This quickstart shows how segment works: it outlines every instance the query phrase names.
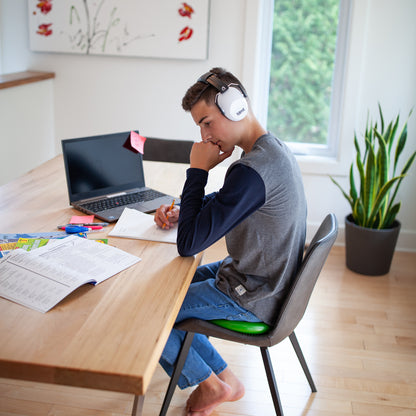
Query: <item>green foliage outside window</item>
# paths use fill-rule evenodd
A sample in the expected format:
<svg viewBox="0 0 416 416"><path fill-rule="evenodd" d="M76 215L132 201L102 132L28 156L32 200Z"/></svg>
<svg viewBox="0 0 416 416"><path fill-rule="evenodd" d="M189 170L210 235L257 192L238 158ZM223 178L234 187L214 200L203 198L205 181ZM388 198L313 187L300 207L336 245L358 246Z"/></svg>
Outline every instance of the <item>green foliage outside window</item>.
<svg viewBox="0 0 416 416"><path fill-rule="evenodd" d="M332 81L335 53L338 22L339 0L275 0L271 70L270 75L269 107L268 112L268 129L286 141L323 144L327 143Z"/></svg>

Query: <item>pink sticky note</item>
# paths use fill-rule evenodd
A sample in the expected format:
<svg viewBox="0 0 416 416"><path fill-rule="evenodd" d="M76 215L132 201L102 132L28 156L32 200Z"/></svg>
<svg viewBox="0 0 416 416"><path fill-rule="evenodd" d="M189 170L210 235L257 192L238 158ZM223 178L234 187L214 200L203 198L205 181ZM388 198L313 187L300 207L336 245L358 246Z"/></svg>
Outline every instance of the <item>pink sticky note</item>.
<svg viewBox="0 0 416 416"><path fill-rule="evenodd" d="M131 131L130 136L130 143L133 148L142 154L144 154L144 144L146 140L146 138L140 135L136 132L135 131Z"/></svg>
<svg viewBox="0 0 416 416"><path fill-rule="evenodd" d="M89 215L87 216L72 216L69 223L72 224L78 224L89 223L93 223L94 221L94 215Z"/></svg>

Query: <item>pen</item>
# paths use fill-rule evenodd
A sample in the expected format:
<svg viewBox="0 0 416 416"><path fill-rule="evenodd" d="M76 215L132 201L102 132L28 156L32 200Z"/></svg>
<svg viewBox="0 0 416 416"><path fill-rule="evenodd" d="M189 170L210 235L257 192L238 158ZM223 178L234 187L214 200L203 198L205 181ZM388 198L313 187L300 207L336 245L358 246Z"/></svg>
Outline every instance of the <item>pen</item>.
<svg viewBox="0 0 416 416"><path fill-rule="evenodd" d="M82 223L66 224L69 225L75 225L91 227L92 226L99 226L104 227L109 225L109 223L107 222L100 222L96 223Z"/></svg>
<svg viewBox="0 0 416 416"><path fill-rule="evenodd" d="M77 223L62 225L57 226L58 229L64 229L61 227L70 226L83 226L90 227L97 226L104 227L109 225L109 223L105 222L101 222L103 223Z"/></svg>
<svg viewBox="0 0 416 416"><path fill-rule="evenodd" d="M81 225L75 225L69 224L64 226L59 226L56 228L63 230L64 230L68 233L75 233L88 231L95 230L99 230L103 228L102 226L90 226L86 227Z"/></svg>
<svg viewBox="0 0 416 416"><path fill-rule="evenodd" d="M167 213L171 211L173 208L175 201L175 200L174 198L168 210L167 209ZM164 229L166 226L165 222L162 227Z"/></svg>

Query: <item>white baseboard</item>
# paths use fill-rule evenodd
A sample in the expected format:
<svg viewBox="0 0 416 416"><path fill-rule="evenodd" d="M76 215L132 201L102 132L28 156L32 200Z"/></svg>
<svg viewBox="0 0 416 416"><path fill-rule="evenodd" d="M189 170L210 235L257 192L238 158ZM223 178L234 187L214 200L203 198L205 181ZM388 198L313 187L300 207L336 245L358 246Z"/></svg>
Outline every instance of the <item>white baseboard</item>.
<svg viewBox="0 0 416 416"><path fill-rule="evenodd" d="M396 248L397 251L416 252L416 232L408 230L402 228L400 232ZM338 233L335 245L345 245L345 226L343 222L339 222L338 227ZM308 222L307 227L307 243L309 243L313 236L319 228L320 223L316 223Z"/></svg>

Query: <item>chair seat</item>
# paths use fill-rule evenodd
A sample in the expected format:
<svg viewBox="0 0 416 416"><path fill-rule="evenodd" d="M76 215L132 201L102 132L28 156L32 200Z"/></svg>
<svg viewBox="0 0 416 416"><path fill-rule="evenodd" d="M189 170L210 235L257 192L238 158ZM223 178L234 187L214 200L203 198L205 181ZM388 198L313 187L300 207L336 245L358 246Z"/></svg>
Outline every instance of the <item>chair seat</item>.
<svg viewBox="0 0 416 416"><path fill-rule="evenodd" d="M261 322L253 322L237 321L221 319L217 319L215 320L211 320L210 322L221 327L237 332L253 335L263 334L269 331L271 327L265 323Z"/></svg>

